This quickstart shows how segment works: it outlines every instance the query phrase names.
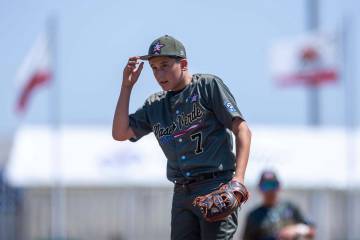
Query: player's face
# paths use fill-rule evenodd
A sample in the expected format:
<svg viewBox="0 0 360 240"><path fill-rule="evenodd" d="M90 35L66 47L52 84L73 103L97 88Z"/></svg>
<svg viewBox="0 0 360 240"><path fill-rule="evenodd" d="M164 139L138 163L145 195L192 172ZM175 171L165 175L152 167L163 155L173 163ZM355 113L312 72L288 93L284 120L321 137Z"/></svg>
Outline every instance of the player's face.
<svg viewBox="0 0 360 240"><path fill-rule="evenodd" d="M153 73L157 81L164 91L175 90L181 90L184 86L183 79L183 75L184 69L182 59L180 62L173 58L163 56L155 57L148 60L153 71Z"/></svg>
<svg viewBox="0 0 360 240"><path fill-rule="evenodd" d="M261 192L263 197L263 201L265 205L270 206L274 206L277 202L278 198L278 194L279 190L273 190L271 191Z"/></svg>

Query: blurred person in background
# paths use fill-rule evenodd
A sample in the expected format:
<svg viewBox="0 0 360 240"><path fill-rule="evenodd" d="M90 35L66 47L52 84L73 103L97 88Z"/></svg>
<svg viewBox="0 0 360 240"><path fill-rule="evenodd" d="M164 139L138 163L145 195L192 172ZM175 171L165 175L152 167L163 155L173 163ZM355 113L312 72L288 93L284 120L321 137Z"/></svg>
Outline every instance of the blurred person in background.
<svg viewBox="0 0 360 240"><path fill-rule="evenodd" d="M262 173L260 179L258 186L262 196L263 200L260 206L251 211L247 217L243 237L244 240L296 240L313 239L315 235L315 227L307 221L303 216L300 210L293 204L289 202L279 200L280 184L275 172L267 170Z"/></svg>

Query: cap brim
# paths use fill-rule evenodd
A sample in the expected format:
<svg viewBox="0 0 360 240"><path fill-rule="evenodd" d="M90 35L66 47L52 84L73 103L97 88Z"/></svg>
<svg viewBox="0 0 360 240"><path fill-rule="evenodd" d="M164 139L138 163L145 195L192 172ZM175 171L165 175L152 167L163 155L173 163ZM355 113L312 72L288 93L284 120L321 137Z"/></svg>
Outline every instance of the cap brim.
<svg viewBox="0 0 360 240"><path fill-rule="evenodd" d="M155 54L151 55L146 55L140 56L141 61L142 60L146 60L144 61L148 60L153 57L177 57L186 58L185 56L181 56L173 54Z"/></svg>
<svg viewBox="0 0 360 240"><path fill-rule="evenodd" d="M260 187L260 190L263 192L269 192L276 191L280 188L274 187Z"/></svg>
<svg viewBox="0 0 360 240"><path fill-rule="evenodd" d="M262 182L264 183L260 183L259 187L261 191L265 192L274 191L278 190L279 188L280 187L278 182Z"/></svg>
<svg viewBox="0 0 360 240"><path fill-rule="evenodd" d="M144 56L140 56L141 61L142 60L146 60L145 61L149 59L151 56L152 55L142 55Z"/></svg>
<svg viewBox="0 0 360 240"><path fill-rule="evenodd" d="M172 55L166 55L154 54L152 55L146 55L140 56L141 61L142 60L146 60L144 61L148 60L153 57L169 56L174 56Z"/></svg>

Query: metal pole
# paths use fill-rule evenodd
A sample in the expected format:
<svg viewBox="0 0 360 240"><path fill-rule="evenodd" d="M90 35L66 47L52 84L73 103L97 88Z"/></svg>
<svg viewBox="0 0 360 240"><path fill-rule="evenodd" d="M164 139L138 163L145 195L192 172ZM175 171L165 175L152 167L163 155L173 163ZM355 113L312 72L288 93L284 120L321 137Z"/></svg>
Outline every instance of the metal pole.
<svg viewBox="0 0 360 240"><path fill-rule="evenodd" d="M308 99L308 124L314 126L316 126L320 124L320 108L319 89L317 85L313 84L312 84L307 87ZM319 22L319 1L317 0L306 0L306 30L309 32L315 32L318 30Z"/></svg>
<svg viewBox="0 0 360 240"><path fill-rule="evenodd" d="M355 175L356 163L356 144L355 140L356 130L356 118L357 100L356 83L354 73L355 60L354 58L356 51L356 43L355 34L352 34L354 28L352 19L348 16L344 16L342 23L342 40L341 44L342 50L342 77L344 82L345 100L345 116L346 138L346 148L347 170L347 180L346 203L346 227L347 239L354 239L355 234L354 215L354 204L353 183Z"/></svg>
<svg viewBox="0 0 360 240"><path fill-rule="evenodd" d="M58 239L65 239L65 192L62 184L61 173L62 166L61 165L61 139L60 116L60 91L58 69L57 41L58 37L58 19L56 15L49 16L47 27L48 27L47 32L50 56L51 56L51 66L52 74L49 106L50 122L52 137L52 150L51 148L52 157L53 185L51 188L51 237L53 240Z"/></svg>

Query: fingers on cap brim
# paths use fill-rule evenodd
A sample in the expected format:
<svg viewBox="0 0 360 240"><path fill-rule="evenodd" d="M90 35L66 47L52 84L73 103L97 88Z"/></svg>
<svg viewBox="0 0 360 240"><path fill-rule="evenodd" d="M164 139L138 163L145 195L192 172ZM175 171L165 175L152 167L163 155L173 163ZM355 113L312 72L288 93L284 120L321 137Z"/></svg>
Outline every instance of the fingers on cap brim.
<svg viewBox="0 0 360 240"><path fill-rule="evenodd" d="M149 55L143 55L145 56L140 56L140 59L143 60L148 60L149 59Z"/></svg>

